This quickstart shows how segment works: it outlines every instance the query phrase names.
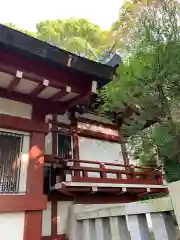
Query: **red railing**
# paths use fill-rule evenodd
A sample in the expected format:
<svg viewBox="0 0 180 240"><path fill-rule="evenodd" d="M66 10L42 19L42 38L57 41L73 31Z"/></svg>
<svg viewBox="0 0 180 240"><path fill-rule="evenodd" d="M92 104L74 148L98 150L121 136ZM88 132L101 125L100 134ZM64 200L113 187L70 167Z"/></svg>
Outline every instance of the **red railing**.
<svg viewBox="0 0 180 240"><path fill-rule="evenodd" d="M81 182L104 183L111 183L134 184L140 184L159 185L163 185L163 180L162 173L161 169L139 166L127 165L111 163L105 163L97 161L77 160L71 159L65 160L59 157L55 156L51 156L45 155L45 161L52 164L56 164L56 167L63 169L63 181Z"/></svg>

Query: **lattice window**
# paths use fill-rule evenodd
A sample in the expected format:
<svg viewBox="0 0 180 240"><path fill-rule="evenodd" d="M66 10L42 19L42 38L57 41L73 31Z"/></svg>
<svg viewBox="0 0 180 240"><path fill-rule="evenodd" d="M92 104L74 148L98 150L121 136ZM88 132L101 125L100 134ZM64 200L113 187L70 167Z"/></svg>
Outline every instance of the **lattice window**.
<svg viewBox="0 0 180 240"><path fill-rule="evenodd" d="M65 159L71 159L72 157L72 136L68 135L60 134L58 134L58 156L59 156Z"/></svg>
<svg viewBox="0 0 180 240"><path fill-rule="evenodd" d="M13 192L18 192L19 188L20 172L21 167L20 154L22 150L23 139L23 135L7 132L0 131L0 192L10 193Z"/></svg>

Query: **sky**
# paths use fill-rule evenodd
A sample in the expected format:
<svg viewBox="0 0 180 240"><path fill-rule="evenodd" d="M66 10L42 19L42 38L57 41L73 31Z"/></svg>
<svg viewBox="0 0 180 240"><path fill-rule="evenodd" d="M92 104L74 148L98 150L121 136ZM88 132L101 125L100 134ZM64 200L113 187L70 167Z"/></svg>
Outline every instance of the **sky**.
<svg viewBox="0 0 180 240"><path fill-rule="evenodd" d="M72 17L87 18L92 22L99 25L103 29L108 29L112 23L116 21L118 14L119 9L124 1L125 0L28 0L8 0L4 1L1 1L0 14L0 23L7 23L11 22L13 23L22 29L32 31L36 31L36 24L42 20L63 19Z"/></svg>

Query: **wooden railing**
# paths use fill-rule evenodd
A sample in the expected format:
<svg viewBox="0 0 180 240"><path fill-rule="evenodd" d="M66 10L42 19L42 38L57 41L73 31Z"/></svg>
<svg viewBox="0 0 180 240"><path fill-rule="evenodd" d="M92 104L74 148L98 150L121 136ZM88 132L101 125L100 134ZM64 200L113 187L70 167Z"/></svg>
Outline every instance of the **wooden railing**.
<svg viewBox="0 0 180 240"><path fill-rule="evenodd" d="M137 184L158 185L162 185L163 183L162 171L159 169L148 167L128 165L101 162L97 161L77 160L71 159L65 160L57 156L45 155L45 163L55 164L57 168L61 168L61 175L63 171L63 176L61 176L62 181L78 182L103 183L111 183L132 184Z"/></svg>

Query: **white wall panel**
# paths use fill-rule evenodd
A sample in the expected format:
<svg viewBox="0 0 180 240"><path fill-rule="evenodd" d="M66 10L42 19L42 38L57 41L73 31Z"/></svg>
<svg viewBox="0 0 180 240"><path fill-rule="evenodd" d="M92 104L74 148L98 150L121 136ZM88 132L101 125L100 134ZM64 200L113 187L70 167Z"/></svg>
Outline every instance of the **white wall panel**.
<svg viewBox="0 0 180 240"><path fill-rule="evenodd" d="M123 159L121 149L121 145L118 143L111 142L94 139L82 137L79 137L79 143L80 159L85 160L95 161L99 161L109 163L119 163L123 164Z"/></svg>
<svg viewBox="0 0 180 240"><path fill-rule="evenodd" d="M26 104L21 102L13 101L8 99L2 98L0 98L0 113L3 114L12 116L19 117L27 119L31 119L32 111L32 105Z"/></svg>
<svg viewBox="0 0 180 240"><path fill-rule="evenodd" d="M59 203L58 201L57 210L57 233L60 234L65 234L68 230L68 222L70 207L73 203L72 201L60 201Z"/></svg>
<svg viewBox="0 0 180 240"><path fill-rule="evenodd" d="M0 213L0 232L1 236L0 239L9 240L23 240L24 228L24 212L20 213Z"/></svg>
<svg viewBox="0 0 180 240"><path fill-rule="evenodd" d="M43 211L42 224L42 236L50 236L51 234L51 202L48 202L47 205L47 209Z"/></svg>
<svg viewBox="0 0 180 240"><path fill-rule="evenodd" d="M21 164L20 178L19 187L19 192L26 192L27 175L27 171L29 159L29 154L30 140L30 136L28 135L24 135L23 140L23 144L22 151L20 156Z"/></svg>
<svg viewBox="0 0 180 240"><path fill-rule="evenodd" d="M110 163L122 164L124 163L121 149L121 145L118 143L111 142L94 139L82 137L79 137L79 149L80 159L82 160L97 161L101 162ZM81 163L81 166L96 167L100 166L98 165L86 163ZM100 173L88 173L89 178L90 177L100 177ZM110 173L106 175L109 178L116 178L116 174L110 174ZM117 169L117 167L111 166L107 166L106 164L106 168L113 168Z"/></svg>

